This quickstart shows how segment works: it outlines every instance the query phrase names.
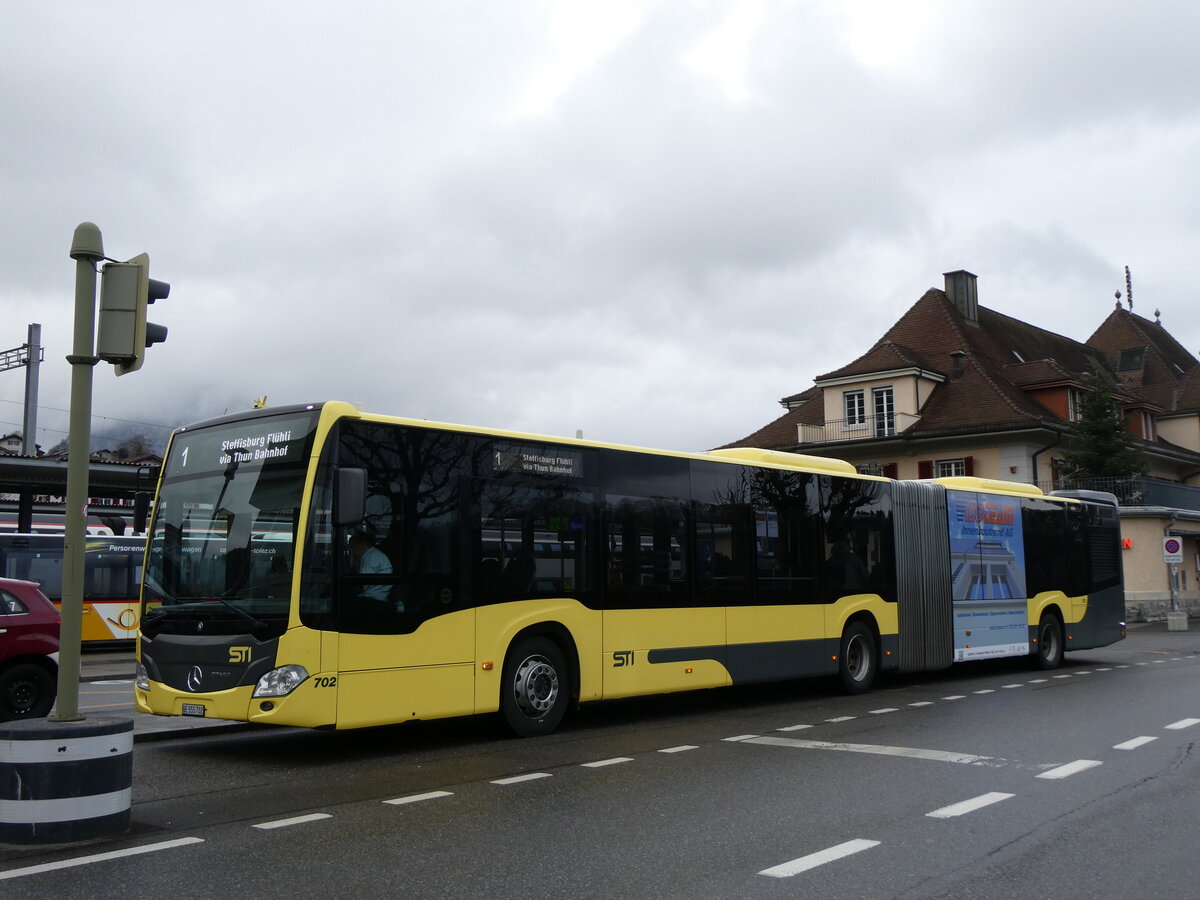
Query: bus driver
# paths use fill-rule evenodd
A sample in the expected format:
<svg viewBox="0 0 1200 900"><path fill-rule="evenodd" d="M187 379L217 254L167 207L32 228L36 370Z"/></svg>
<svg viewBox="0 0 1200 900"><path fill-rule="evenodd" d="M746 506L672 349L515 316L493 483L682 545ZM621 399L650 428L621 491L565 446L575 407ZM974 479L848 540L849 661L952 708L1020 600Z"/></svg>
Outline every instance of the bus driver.
<svg viewBox="0 0 1200 900"><path fill-rule="evenodd" d="M392 566L387 556L375 546L370 537L362 531L356 531L349 539L348 545L355 567L355 572L361 576L384 576L392 574ZM360 596L386 604L389 598L390 585L384 583L367 583L360 588Z"/></svg>

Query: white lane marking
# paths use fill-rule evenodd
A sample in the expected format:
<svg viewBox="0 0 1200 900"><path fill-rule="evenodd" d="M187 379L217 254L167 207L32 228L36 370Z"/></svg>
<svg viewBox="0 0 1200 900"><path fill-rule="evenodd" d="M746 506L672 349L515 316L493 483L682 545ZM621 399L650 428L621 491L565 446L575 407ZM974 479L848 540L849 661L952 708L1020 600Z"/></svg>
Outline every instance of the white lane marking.
<svg viewBox="0 0 1200 900"><path fill-rule="evenodd" d="M783 727L775 730L782 731L794 731L812 728L814 726L807 724L800 724Z"/></svg>
<svg viewBox="0 0 1200 900"><path fill-rule="evenodd" d="M134 683L133 679L129 679L125 680L100 680L89 682L89 684L96 685L126 685ZM112 693L111 691L106 693Z"/></svg>
<svg viewBox="0 0 1200 900"><path fill-rule="evenodd" d="M974 693L979 695L988 694L995 692L993 689L984 689L980 690L974 691Z"/></svg>
<svg viewBox="0 0 1200 900"><path fill-rule="evenodd" d="M1145 666L1149 664L1148 662L1142 661L1143 662L1138 662L1134 665L1139 666Z"/></svg>
<svg viewBox="0 0 1200 900"><path fill-rule="evenodd" d="M1121 669L1127 668L1131 667L1127 664L1120 664L1116 666L1114 668Z"/></svg>
<svg viewBox="0 0 1200 900"><path fill-rule="evenodd" d="M545 778L552 777L550 773L540 772L536 772L502 778L490 781L492 784L505 786Z"/></svg>
<svg viewBox="0 0 1200 900"><path fill-rule="evenodd" d="M1071 674L1061 674L1053 676L1056 679L1065 679L1073 677Z"/></svg>
<svg viewBox="0 0 1200 900"><path fill-rule="evenodd" d="M858 717L852 716L840 716L825 720L826 722L831 723L839 723L853 720Z"/></svg>
<svg viewBox="0 0 1200 900"><path fill-rule="evenodd" d="M927 813L926 817L941 818L950 818L960 816L1010 798L1016 795L1009 793L991 792L971 799L952 804Z"/></svg>
<svg viewBox="0 0 1200 900"><path fill-rule="evenodd" d="M996 761L991 757L948 751L880 745L805 740L801 739L764 736L750 739L745 743L752 743L795 748L829 750L904 757L965 764L976 764L985 765Z"/></svg>
<svg viewBox="0 0 1200 900"><path fill-rule="evenodd" d="M1033 679L1028 682L1030 684L1036 684L1045 683L1049 680L1045 678L1036 678L1038 679Z"/></svg>
<svg viewBox="0 0 1200 900"><path fill-rule="evenodd" d="M595 761L581 764L582 767L597 768L609 766L634 761L630 757L617 757L603 760Z"/></svg>
<svg viewBox="0 0 1200 900"><path fill-rule="evenodd" d="M1042 773L1035 777L1042 779L1062 779L1094 767L1102 765L1101 761L1081 759L1055 768Z"/></svg>
<svg viewBox="0 0 1200 900"><path fill-rule="evenodd" d="M698 745L681 745L674 747L661 749L657 752L664 753L674 753L687 751L697 749L699 749Z"/></svg>
<svg viewBox="0 0 1200 900"><path fill-rule="evenodd" d="M879 845L879 841L856 839L829 848L761 871L759 875L778 878L790 877L821 865L832 862Z"/></svg>
<svg viewBox="0 0 1200 900"><path fill-rule="evenodd" d="M898 711L898 708L879 708L881 709L870 710L869 714L875 715L879 715L886 714Z"/></svg>
<svg viewBox="0 0 1200 900"><path fill-rule="evenodd" d="M914 702L907 704L911 707L922 707L926 706L933 705L933 701L921 701L917 702Z"/></svg>
<svg viewBox="0 0 1200 900"><path fill-rule="evenodd" d="M960 699L964 699L967 695L952 695L941 698L944 701L952 701Z"/></svg>
<svg viewBox="0 0 1200 900"><path fill-rule="evenodd" d="M1193 726L1200 723L1200 719L1194 718L1186 718L1165 726L1166 729L1175 730L1179 730Z"/></svg>
<svg viewBox="0 0 1200 900"><path fill-rule="evenodd" d="M1073 674L1080 675L1088 675L1093 673L1089 670L1081 670L1076 672Z"/></svg>
<svg viewBox="0 0 1200 900"><path fill-rule="evenodd" d="M94 863L165 850L203 842L203 838L187 837L159 843L53 862L0 872L0 880L5 880L81 866Z"/></svg>
<svg viewBox="0 0 1200 900"><path fill-rule="evenodd" d="M315 813L312 814L257 824L251 826L257 829L267 830L301 824L333 817L329 814L325 813Z"/></svg>
<svg viewBox="0 0 1200 900"><path fill-rule="evenodd" d="M1111 667L1101 667L1094 671L1100 672L1104 672L1111 671Z"/></svg>
<svg viewBox="0 0 1200 900"><path fill-rule="evenodd" d="M1114 745L1113 749L1124 750L1132 750L1158 739L1152 736L1141 736L1136 738Z"/></svg>
<svg viewBox="0 0 1200 900"><path fill-rule="evenodd" d="M1002 689L1009 689L1020 688L1025 685L1018 683L1011 683L1009 684L1002 685Z"/></svg>
<svg viewBox="0 0 1200 900"><path fill-rule="evenodd" d="M754 734L744 734L746 735L741 735L724 738L723 741L728 742L743 742L750 738L758 736Z"/></svg>
<svg viewBox="0 0 1200 900"><path fill-rule="evenodd" d="M453 796L452 792L444 791L434 791L430 792L382 801L383 803L391 805L401 805L419 802L444 797Z"/></svg>

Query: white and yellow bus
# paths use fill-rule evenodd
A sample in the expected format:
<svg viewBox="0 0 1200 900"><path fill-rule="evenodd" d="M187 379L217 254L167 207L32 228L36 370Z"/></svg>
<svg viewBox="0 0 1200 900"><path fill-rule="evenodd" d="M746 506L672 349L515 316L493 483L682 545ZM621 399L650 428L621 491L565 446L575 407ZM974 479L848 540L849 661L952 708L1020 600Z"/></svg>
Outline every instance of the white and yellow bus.
<svg viewBox="0 0 1200 900"><path fill-rule="evenodd" d="M851 693L869 690L879 671L924 671L971 659L1027 655L1042 668L1059 665L1063 651L1101 646L1124 638L1118 518L1111 495L1048 496L1031 486L966 477L906 483L859 474L842 461L748 448L692 455L365 414L342 402L247 412L181 429L172 436L155 502L144 581L136 701L141 712L318 727L350 728L497 711L518 735L554 730L569 706L595 700L811 676L835 676Z"/></svg>
<svg viewBox="0 0 1200 900"><path fill-rule="evenodd" d="M140 584L146 540L145 536L89 535L84 539L84 591L81 626L81 640L85 646L119 645L130 646L136 638L140 606ZM60 608L63 582L64 539L61 534L45 533L29 534L0 532L0 576L37 582L45 595Z"/></svg>

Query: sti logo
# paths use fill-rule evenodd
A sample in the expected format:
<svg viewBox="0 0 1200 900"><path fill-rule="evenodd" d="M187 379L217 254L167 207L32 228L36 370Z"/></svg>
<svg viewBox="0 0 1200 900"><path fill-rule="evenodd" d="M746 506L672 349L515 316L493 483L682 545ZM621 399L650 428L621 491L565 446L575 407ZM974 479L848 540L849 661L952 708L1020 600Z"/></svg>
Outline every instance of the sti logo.
<svg viewBox="0 0 1200 900"><path fill-rule="evenodd" d="M632 666L635 662L634 650L626 650L624 651L614 651L613 656L613 667L619 667Z"/></svg>
<svg viewBox="0 0 1200 900"><path fill-rule="evenodd" d="M251 659L251 648L248 646L237 646L229 648L229 663L248 663Z"/></svg>

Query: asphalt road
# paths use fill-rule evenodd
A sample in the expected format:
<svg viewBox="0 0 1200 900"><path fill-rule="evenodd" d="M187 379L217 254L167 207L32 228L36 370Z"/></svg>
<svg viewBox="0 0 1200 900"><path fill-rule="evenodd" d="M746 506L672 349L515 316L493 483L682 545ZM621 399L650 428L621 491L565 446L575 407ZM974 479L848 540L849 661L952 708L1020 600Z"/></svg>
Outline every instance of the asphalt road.
<svg viewBox="0 0 1200 900"><path fill-rule="evenodd" d="M1194 812L1200 805L1200 779L1193 746L1200 733L1200 634L1145 629L1111 648L1069 655L1062 670L1042 674L1014 661L963 666L919 678L898 678L863 697L845 697L823 682L807 682L621 702L585 708L556 735L530 741L499 737L491 721L475 719L336 733L242 727L135 744L133 826L129 834L84 845L0 849L0 896L75 898L150 896L324 897L351 892L363 897L704 897L951 898L1193 896L1200 879Z"/></svg>

